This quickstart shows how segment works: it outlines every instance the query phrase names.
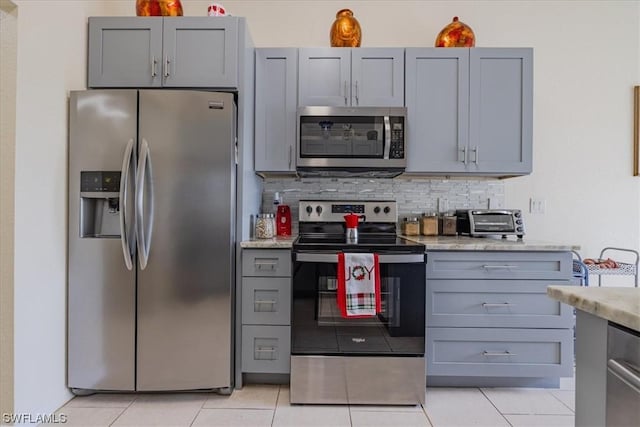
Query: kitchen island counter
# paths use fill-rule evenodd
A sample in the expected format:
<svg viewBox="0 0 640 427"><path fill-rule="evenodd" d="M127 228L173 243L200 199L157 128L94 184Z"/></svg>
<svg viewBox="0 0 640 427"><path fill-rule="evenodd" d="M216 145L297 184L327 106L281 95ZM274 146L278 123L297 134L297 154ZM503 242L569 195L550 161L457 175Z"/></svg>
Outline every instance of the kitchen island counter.
<svg viewBox="0 0 640 427"><path fill-rule="evenodd" d="M604 319L627 327L640 332L640 289L636 288L616 287L586 287L564 286L548 286L547 293L550 297L583 311Z"/></svg>
<svg viewBox="0 0 640 427"><path fill-rule="evenodd" d="M609 372L609 359L615 356L609 352L613 350L610 331L618 329L613 324L621 325L636 331L640 331L640 290L636 288L612 287L594 287L548 286L547 291L548 296L576 308L575 363L575 427L607 426L607 415L608 407L612 402L612 397L608 392L608 384L614 379ZM633 423L613 424L614 425L634 425ZM628 407L632 418L634 409Z"/></svg>

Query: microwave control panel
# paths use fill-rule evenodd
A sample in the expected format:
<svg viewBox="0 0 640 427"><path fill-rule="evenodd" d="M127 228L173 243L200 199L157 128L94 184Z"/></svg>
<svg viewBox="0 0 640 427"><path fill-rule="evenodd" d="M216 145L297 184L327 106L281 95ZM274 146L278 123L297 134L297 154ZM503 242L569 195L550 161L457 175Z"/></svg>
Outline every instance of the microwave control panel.
<svg viewBox="0 0 640 427"><path fill-rule="evenodd" d="M389 157L393 159L401 159L405 157L404 148L404 127L403 118L399 117L391 117L391 129L390 146Z"/></svg>

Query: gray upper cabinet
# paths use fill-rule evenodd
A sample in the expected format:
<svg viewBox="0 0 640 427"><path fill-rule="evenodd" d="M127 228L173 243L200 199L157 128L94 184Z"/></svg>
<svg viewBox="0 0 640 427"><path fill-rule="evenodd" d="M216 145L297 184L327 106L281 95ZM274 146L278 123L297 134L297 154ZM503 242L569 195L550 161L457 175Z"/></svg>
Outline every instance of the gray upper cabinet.
<svg viewBox="0 0 640 427"><path fill-rule="evenodd" d="M485 173L526 174L532 171L533 63L533 49L511 48L480 48L470 50L470 92L469 135L470 163L474 171Z"/></svg>
<svg viewBox="0 0 640 427"><path fill-rule="evenodd" d="M298 106L318 105L323 106L404 106L404 48L300 48L299 56Z"/></svg>
<svg viewBox="0 0 640 427"><path fill-rule="evenodd" d="M462 173L467 169L464 159L468 145L469 83L469 49L461 48L406 48L406 80L407 136L409 142L407 148L407 172Z"/></svg>
<svg viewBox="0 0 640 427"><path fill-rule="evenodd" d="M529 174L532 169L532 71L533 67L532 48L408 48L406 52L406 90L408 117L407 131L408 143L408 159L407 173L460 174L502 176Z"/></svg>
<svg viewBox="0 0 640 427"><path fill-rule="evenodd" d="M214 19L206 17L126 17L122 18L102 17L91 17L89 21L89 58L88 87L189 87L236 88L238 81L238 35L239 17L222 17Z"/></svg>
<svg viewBox="0 0 640 427"><path fill-rule="evenodd" d="M350 87L350 63L351 53L350 49L340 48L300 48L299 53L298 106L341 106L350 105L351 92Z"/></svg>
<svg viewBox="0 0 640 427"><path fill-rule="evenodd" d="M404 106L404 48L353 48L351 52L351 106Z"/></svg>
<svg viewBox="0 0 640 427"><path fill-rule="evenodd" d="M162 38L163 18L159 17L144 18L128 17L117 18L107 17L89 17L88 75L88 87L158 87L162 85Z"/></svg>
<svg viewBox="0 0 640 427"><path fill-rule="evenodd" d="M286 172L295 171L296 112L297 102L297 80L298 48L262 48L256 49L255 60L256 81L255 90L255 171L260 172Z"/></svg>

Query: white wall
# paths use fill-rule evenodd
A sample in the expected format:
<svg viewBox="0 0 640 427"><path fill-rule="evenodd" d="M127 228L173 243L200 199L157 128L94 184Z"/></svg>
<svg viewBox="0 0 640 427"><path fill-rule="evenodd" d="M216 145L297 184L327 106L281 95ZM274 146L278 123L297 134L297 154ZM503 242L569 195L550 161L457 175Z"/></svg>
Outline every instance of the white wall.
<svg viewBox="0 0 640 427"><path fill-rule="evenodd" d="M640 70L640 2L622 1L297 1L223 1L233 15L246 16L256 46L328 46L328 32L337 10L350 6L363 27L363 46L432 46L437 32L456 15L474 28L478 46L529 46L535 48L534 155L534 174L506 181L507 206L527 208L529 196L547 200L547 214L538 216L527 215L529 238L580 244L584 247L583 254L593 255L604 244L639 248L640 179L631 177L632 86L638 83ZM70 397L65 388L66 183L67 91L85 88L87 15L135 15L135 1L16 1L19 7L17 108L15 264L15 411L49 412ZM209 1L182 0L186 16L204 16Z"/></svg>

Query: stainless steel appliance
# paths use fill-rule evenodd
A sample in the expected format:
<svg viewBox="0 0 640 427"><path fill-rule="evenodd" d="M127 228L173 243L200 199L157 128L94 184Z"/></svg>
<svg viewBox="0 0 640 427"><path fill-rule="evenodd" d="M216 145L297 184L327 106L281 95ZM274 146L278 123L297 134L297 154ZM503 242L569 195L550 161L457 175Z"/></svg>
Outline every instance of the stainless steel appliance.
<svg viewBox="0 0 640 427"><path fill-rule="evenodd" d="M607 362L606 427L624 427L637 426L640 422L640 333L616 324L609 323L608 327Z"/></svg>
<svg viewBox="0 0 640 427"><path fill-rule="evenodd" d="M500 235L504 238L509 235L515 235L521 240L525 234L525 228L521 211L516 209L499 209L473 210L456 210L457 222L457 232L460 234L474 236L483 236Z"/></svg>
<svg viewBox="0 0 640 427"><path fill-rule="evenodd" d="M358 404L424 404L426 387L425 360L425 246L396 236L397 210L394 201L299 201L299 236L293 244L292 321L290 396L291 403ZM338 252L378 253L380 266L382 312L375 317L358 319L342 318L336 301ZM344 216L347 212L364 216L358 226L358 239L356 244L346 242Z"/></svg>
<svg viewBox="0 0 640 427"><path fill-rule="evenodd" d="M143 391L213 389L228 392L231 385L232 295L234 271L236 184L235 148L236 116L233 94L208 92L161 90L92 90L72 92L70 97L68 295L68 386L77 394L94 390Z"/></svg>
<svg viewBox="0 0 640 427"><path fill-rule="evenodd" d="M317 107L300 107L297 112L298 125L296 169L300 175L393 177L403 172L406 166L405 126L406 122L406 108L402 107L379 108L375 107Z"/></svg>

